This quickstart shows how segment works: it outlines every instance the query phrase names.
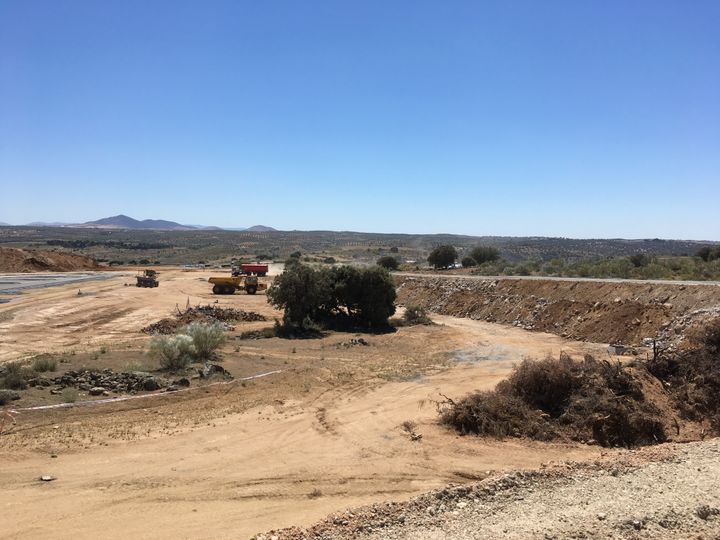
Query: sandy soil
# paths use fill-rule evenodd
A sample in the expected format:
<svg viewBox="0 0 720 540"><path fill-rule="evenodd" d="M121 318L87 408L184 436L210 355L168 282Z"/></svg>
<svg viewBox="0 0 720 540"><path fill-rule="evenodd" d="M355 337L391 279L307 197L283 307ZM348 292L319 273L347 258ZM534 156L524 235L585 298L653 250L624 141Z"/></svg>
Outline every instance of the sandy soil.
<svg viewBox="0 0 720 540"><path fill-rule="evenodd" d="M322 340L236 340L240 331L268 323L239 324L223 352L227 369L240 375L276 367L283 372L248 384L238 383L111 405L18 414L16 429L0 437L0 484L5 488L0 523L1 538L139 537L236 538L287 525L309 525L332 511L384 499L403 500L450 482L467 482L483 478L495 471L536 468L547 461L592 459L600 455L599 447L515 441L495 442L459 437L437 425L433 403L442 393L455 395L496 384L519 359L560 352L604 354L605 345L568 341L553 335L471 320L437 316L435 326L402 328L397 333L366 337L371 345L345 347L350 334L331 334ZM85 284L79 297L75 286L32 291L0 307L1 360L36 352L78 350L105 344L114 350L96 362L125 361L128 354L139 354L147 339L138 329L187 304L215 301L205 280L209 273L165 269L158 289L126 287L127 277ZM263 295L219 297L221 303L274 316ZM411 419L422 439L413 441L401 425ZM40 475L53 475L55 481L39 482Z"/></svg>
<svg viewBox="0 0 720 540"><path fill-rule="evenodd" d="M258 535L255 539L301 540L397 539L414 540L457 540L495 538L547 540L573 538L596 539L717 539L720 534L720 468L716 466L720 453L720 438L708 441L683 444L669 444L606 456L594 462L557 464L536 472L503 474L478 483L436 490L401 504L383 503L338 513L307 530L293 529Z"/></svg>

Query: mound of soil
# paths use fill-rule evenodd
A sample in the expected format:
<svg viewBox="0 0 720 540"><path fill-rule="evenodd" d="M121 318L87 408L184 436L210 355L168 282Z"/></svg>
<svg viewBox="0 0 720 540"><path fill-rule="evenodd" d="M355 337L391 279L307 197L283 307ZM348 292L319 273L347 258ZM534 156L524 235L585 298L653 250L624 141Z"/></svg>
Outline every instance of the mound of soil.
<svg viewBox="0 0 720 540"><path fill-rule="evenodd" d="M247 322L266 321L266 317L255 312L250 312L229 308L222 308L218 306L211 305L190 307L180 313L176 313L175 317L162 319L143 328L141 331L148 334L162 334L167 335L176 333L178 329L193 323L211 324L216 322L227 323L242 321Z"/></svg>
<svg viewBox="0 0 720 540"><path fill-rule="evenodd" d="M17 248L6 248L0 247L0 272L20 273L41 272L59 272L89 270L98 270L102 267L92 257L61 252L42 250L29 250Z"/></svg>

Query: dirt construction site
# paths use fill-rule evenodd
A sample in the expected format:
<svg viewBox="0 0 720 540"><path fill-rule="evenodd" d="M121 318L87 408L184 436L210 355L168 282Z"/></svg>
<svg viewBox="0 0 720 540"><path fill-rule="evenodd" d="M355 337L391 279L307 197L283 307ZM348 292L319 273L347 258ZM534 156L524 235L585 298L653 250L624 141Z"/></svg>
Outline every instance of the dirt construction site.
<svg viewBox="0 0 720 540"><path fill-rule="evenodd" d="M717 439L686 443L703 437L681 425L669 443L636 450L606 448L577 441L546 442L461 436L438 423L437 404L448 396L456 398L476 389L492 389L520 361L565 353L580 359L586 354L616 362L607 345L620 343L638 357L650 354L653 340L675 348L694 324L719 312L720 285L700 285L397 276L398 304L428 307L434 324L398 328L396 332L369 334L328 332L318 339L284 339L262 335L282 314L269 305L264 294L213 295L208 280L212 271L161 267L158 288L137 288L133 272L101 272L103 278L46 283L25 289L21 283L0 304L0 363L50 356L58 360L57 369L4 408L0 438L0 483L3 487L0 538L75 538L101 535L105 538L586 538L719 538L720 490ZM217 308L236 310L236 319L225 323L228 339L221 351L222 376L158 382L137 392L107 391L96 396L82 389L71 403L54 389L64 374L99 370L106 374L153 373L158 369L147 355L150 328L161 328L182 314L213 314Z"/></svg>

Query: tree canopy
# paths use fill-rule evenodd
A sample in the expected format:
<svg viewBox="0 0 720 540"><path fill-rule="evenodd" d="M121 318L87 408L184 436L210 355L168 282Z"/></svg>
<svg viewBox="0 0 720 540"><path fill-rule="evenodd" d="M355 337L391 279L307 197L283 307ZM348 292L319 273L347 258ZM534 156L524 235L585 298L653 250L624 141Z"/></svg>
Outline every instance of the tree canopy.
<svg viewBox="0 0 720 540"><path fill-rule="evenodd" d="M335 268L314 269L299 262L288 266L268 290L268 301L276 307L284 310L284 324L302 328L312 323L330 326L342 320L350 324L374 328L386 326L389 318L395 311L394 303L396 298L395 286L387 270L379 266L361 269L345 265Z"/></svg>
<svg viewBox="0 0 720 540"><path fill-rule="evenodd" d="M442 245L434 248L427 259L430 264L437 269L442 269L450 267L454 264L458 257L456 249L450 245Z"/></svg>
<svg viewBox="0 0 720 540"><path fill-rule="evenodd" d="M500 253L498 249L494 247L490 246L477 246L470 252L470 256L475 260L478 265L480 265L486 262L490 262L498 260L500 257Z"/></svg>

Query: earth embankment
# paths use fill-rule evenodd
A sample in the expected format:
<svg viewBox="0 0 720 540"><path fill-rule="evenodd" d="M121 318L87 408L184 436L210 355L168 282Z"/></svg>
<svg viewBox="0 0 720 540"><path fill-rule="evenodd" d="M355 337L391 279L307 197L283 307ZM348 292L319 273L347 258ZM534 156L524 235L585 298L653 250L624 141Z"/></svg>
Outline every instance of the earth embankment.
<svg viewBox="0 0 720 540"><path fill-rule="evenodd" d="M435 313L513 325L526 329L548 332L576 340L634 345L640 345L645 338L658 338L669 341L684 334L684 329L699 317L718 314L720 303L720 286L708 284L701 285L644 283L635 282L550 280L536 279L528 280L508 278L495 279L396 276L398 301L405 305L419 305Z"/></svg>
<svg viewBox="0 0 720 540"><path fill-rule="evenodd" d="M0 272L20 273L33 272L62 272L86 270L97 270L102 268L95 259L87 256L44 250L31 250L16 248L8 248L0 247Z"/></svg>

